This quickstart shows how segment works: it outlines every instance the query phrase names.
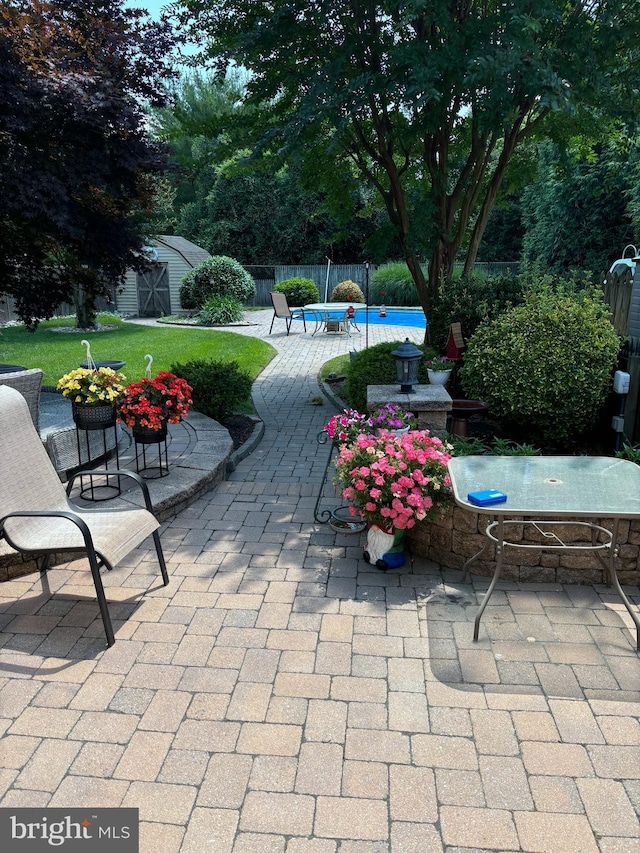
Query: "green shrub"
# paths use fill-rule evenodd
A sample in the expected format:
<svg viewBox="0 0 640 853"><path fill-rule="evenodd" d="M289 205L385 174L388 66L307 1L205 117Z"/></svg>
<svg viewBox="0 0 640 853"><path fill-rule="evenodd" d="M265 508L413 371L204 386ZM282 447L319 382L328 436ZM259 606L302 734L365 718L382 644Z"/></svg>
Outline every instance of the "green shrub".
<svg viewBox="0 0 640 853"><path fill-rule="evenodd" d="M275 285L274 290L286 295L289 307L301 307L307 304L319 302L319 294L318 287L312 279L301 277L295 277L280 282Z"/></svg>
<svg viewBox="0 0 640 853"><path fill-rule="evenodd" d="M202 325L222 325L242 321L244 314L243 305L233 297L213 295L208 297L202 308L198 313L197 318Z"/></svg>
<svg viewBox="0 0 640 853"><path fill-rule="evenodd" d="M391 353L401 345L402 341L380 343L357 353L349 363L346 390L350 406L361 412L366 412L367 384L383 385L396 383L395 364ZM425 356L420 363L419 380L421 384L428 384L426 360L433 357L435 353L432 348L422 345L417 345L423 352Z"/></svg>
<svg viewBox="0 0 640 853"><path fill-rule="evenodd" d="M532 281L524 275L505 274L500 276L488 277L452 278L443 283L429 313L428 321L431 342L439 351L444 349L451 323L460 322L463 334L466 339L471 337L481 322L494 318L508 307L522 302L524 289L534 286Z"/></svg>
<svg viewBox="0 0 640 853"><path fill-rule="evenodd" d="M214 256L204 260L182 278L180 289L180 301L183 308L190 310L197 310L204 306L207 299L213 295L230 297L242 303L247 301L255 295L255 283L250 274L235 260L226 256Z"/></svg>
<svg viewBox="0 0 640 853"><path fill-rule="evenodd" d="M252 383L250 375L241 369L236 361L220 361L204 359L190 361L184 364L173 364L171 371L188 382L192 388L193 408L203 414L218 421L223 420L231 414L250 397Z"/></svg>
<svg viewBox="0 0 640 853"><path fill-rule="evenodd" d="M383 304L395 306L415 306L420 305L415 283L405 262L389 262L377 268L371 277L371 304Z"/></svg>
<svg viewBox="0 0 640 853"><path fill-rule="evenodd" d="M331 302L342 302L365 303L365 298L361 289L357 284L350 280L346 280L337 284L333 290L330 299Z"/></svg>
<svg viewBox="0 0 640 853"><path fill-rule="evenodd" d="M507 456L529 456L540 455L540 450L529 444L520 444L515 441L495 437L490 444L478 437L449 435L448 442L453 446L453 456L484 455Z"/></svg>
<svg viewBox="0 0 640 853"><path fill-rule="evenodd" d="M524 304L509 309L493 320L481 324L468 343L461 374L462 386L468 397L483 400L490 404L492 415L500 419L505 429L527 440L549 446L566 445L593 424L610 388L612 371L619 351L620 341L608 317L608 309L599 291L589 288L577 293L568 283L555 289L545 286L537 292L526 293Z"/></svg>

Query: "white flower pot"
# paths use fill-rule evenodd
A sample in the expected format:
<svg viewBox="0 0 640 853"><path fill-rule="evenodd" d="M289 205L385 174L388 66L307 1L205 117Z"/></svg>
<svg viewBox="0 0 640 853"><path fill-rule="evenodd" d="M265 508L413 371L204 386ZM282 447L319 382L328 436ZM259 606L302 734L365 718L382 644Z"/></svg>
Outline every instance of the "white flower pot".
<svg viewBox="0 0 640 853"><path fill-rule="evenodd" d="M435 370L427 369L428 377L430 384L439 385L445 385L449 380L451 376L452 370L441 370L437 371Z"/></svg>

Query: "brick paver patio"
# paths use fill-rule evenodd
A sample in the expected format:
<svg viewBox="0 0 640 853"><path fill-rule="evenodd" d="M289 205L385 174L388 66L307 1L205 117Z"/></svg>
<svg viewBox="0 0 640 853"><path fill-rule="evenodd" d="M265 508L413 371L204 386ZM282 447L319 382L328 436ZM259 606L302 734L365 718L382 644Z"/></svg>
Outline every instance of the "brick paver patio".
<svg viewBox="0 0 640 853"><path fill-rule="evenodd" d="M0 585L0 726L0 789L2 806L139 807L142 853L429 853L467 851L539 851L543 853L632 853L640 850L640 668L626 610L606 587L502 583L484 617L479 644L472 643L472 623L486 578L462 585L459 576L421 559L384 574L364 564L360 536L337 535L314 521L313 510L328 450L315 439L333 409L309 403L318 394L317 371L329 357L364 345L363 336L304 335L298 327L286 338L282 322L268 338L271 311L250 315L258 324L238 330L270 339L279 353L255 383L255 404L267 427L261 444L225 481L162 528L171 584L158 585L152 547L104 578L118 641L106 651L90 576L79 564L54 568L44 582L34 574ZM420 332L371 326L368 340L420 338ZM337 503L329 486L325 505Z"/></svg>

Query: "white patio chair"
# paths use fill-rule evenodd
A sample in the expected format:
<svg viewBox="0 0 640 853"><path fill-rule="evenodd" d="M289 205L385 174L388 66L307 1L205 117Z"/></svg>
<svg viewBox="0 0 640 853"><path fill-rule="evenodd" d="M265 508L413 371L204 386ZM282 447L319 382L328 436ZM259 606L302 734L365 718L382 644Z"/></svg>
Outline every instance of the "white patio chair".
<svg viewBox="0 0 640 853"><path fill-rule="evenodd" d="M82 472L83 477L105 474L133 479L142 489L146 508L121 507L90 509L77 506L68 498L75 478L70 479L65 489L58 476L35 428L25 398L13 388L0 386L0 537L19 553L43 555L42 571L47 571L53 554L85 554L89 562L108 645L112 646L115 640L100 571L101 567L111 570L151 534L153 538L164 586L169 580L158 531L159 523L153 514L147 484L135 473L115 470Z"/></svg>

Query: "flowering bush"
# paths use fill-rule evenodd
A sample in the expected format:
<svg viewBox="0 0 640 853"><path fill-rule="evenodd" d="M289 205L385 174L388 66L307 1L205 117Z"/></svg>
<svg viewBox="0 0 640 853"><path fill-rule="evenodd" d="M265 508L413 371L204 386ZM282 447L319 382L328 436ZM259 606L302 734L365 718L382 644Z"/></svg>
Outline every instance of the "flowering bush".
<svg viewBox="0 0 640 853"><path fill-rule="evenodd" d="M118 419L130 427L145 427L156 431L161 429L165 423L179 423L187 414L192 401L191 397L192 387L184 380L165 370L153 378L146 378L128 385L118 403Z"/></svg>
<svg viewBox="0 0 640 853"><path fill-rule="evenodd" d="M344 443L349 444L353 443L359 434L367 428L366 426L367 416L353 409L346 409L341 413L333 416L323 429L336 444L340 444Z"/></svg>
<svg viewBox="0 0 640 853"><path fill-rule="evenodd" d="M417 420L414 414L404 410L398 404L386 404L381 407L372 413L366 421L367 430L374 432L377 430L384 429L391 431L409 428L415 428L417 425Z"/></svg>
<svg viewBox="0 0 640 853"><path fill-rule="evenodd" d="M425 430L410 432L401 436L387 433L377 436L360 433L352 445L341 445L336 464L338 481L342 486L342 496L353 504L352 514L361 516L364 520L385 530L412 528L417 521L434 517L438 509L437 504L446 501L450 484L447 468L451 447Z"/></svg>
<svg viewBox="0 0 640 853"><path fill-rule="evenodd" d="M78 368L63 376L58 382L56 387L66 397L75 403L97 404L102 403L114 403L124 391L126 379L124 375L108 367L102 367L95 370L83 368Z"/></svg>
<svg viewBox="0 0 640 853"><path fill-rule="evenodd" d="M456 364L453 360L448 359L445 355L441 357L434 358L426 362L426 366L429 370L438 371L452 370Z"/></svg>

